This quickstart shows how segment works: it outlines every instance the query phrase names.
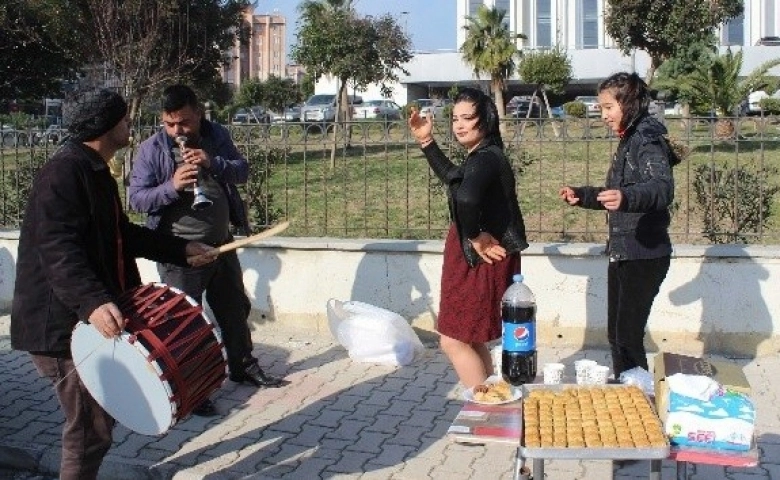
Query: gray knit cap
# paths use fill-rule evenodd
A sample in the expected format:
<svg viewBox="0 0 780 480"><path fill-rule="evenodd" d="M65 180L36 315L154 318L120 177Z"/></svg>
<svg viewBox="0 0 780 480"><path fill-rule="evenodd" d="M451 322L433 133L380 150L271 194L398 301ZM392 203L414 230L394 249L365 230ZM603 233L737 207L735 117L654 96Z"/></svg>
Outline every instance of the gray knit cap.
<svg viewBox="0 0 780 480"><path fill-rule="evenodd" d="M91 141L103 135L115 127L127 115L127 103L118 93L105 89L100 89L79 93L75 99L67 104L63 109L63 119L72 139L78 141Z"/></svg>

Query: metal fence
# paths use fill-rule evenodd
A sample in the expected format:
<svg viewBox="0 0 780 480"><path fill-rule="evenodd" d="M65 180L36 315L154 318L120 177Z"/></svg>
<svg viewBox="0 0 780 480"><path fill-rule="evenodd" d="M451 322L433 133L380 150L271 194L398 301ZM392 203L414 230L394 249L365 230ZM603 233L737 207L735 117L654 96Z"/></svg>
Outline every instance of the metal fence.
<svg viewBox="0 0 780 480"><path fill-rule="evenodd" d="M333 131L333 127L295 123L230 125L236 144L250 161L251 179L243 188L253 225L259 229L286 218L292 221L286 235L358 238L441 239L449 223L444 192L402 121L357 121ZM666 118L672 140L690 153L675 169L675 195L671 230L675 243L779 243L778 211L780 176L780 120L776 117L741 117L728 119L696 118L692 119ZM558 199L557 192L562 185L602 185L617 139L599 119L568 119L508 120L503 126L508 155L517 172L519 196L530 240L547 242L602 241L607 237L605 213L569 207ZM51 138L20 140L16 133L11 141L4 136L0 158L0 223L8 229L19 226L32 174L57 146ZM137 127L133 145L120 153L112 167L120 184L124 181L137 144L158 127ZM464 153L453 140L447 122L436 124L436 138L453 159L462 160ZM139 223L143 216L129 212Z"/></svg>

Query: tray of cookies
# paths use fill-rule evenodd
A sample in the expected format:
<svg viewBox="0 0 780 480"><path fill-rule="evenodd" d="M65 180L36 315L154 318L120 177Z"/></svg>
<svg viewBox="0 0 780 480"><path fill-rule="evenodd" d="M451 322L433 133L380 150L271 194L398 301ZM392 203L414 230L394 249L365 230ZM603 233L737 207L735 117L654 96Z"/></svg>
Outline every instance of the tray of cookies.
<svg viewBox="0 0 780 480"><path fill-rule="evenodd" d="M655 410L645 394L639 387L619 384L595 385L557 385L525 384L523 388L523 425L522 455L527 458L606 459L663 459L669 456L669 444Z"/></svg>

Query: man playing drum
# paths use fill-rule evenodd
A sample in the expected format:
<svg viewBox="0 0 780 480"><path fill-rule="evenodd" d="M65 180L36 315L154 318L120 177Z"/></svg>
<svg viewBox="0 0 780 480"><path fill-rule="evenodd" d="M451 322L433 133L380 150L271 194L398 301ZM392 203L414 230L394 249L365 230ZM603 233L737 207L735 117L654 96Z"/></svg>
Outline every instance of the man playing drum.
<svg viewBox="0 0 780 480"><path fill-rule="evenodd" d="M162 101L162 129L142 143L134 160L129 189L130 206L136 211L148 214L147 227L217 246L231 242L230 223L234 224L242 234L249 234L248 218L235 185L247 182L249 171L248 162L236 148L226 128L203 117L203 111L194 91L186 85L174 85L164 89ZM162 282L180 289L200 303L204 294L220 328L226 351L231 380L260 387L277 387L284 384L283 380L265 374L252 354L253 345L247 320L252 306L244 289L241 266L234 250L221 255L215 262L205 266L192 268L166 263L159 264L158 269ZM192 412L197 415L210 416L217 414L213 403L207 400Z"/></svg>
<svg viewBox="0 0 780 480"><path fill-rule="evenodd" d="M117 151L129 144L130 126L125 99L116 93L106 90L83 92L64 111L70 137L52 156L35 177L25 211L21 228L11 318L11 342L14 349L28 351L38 371L52 382L65 417L62 440L60 480L87 480L96 478L104 456L111 446L114 421L92 397L82 383L71 356L70 345L72 331L79 320L88 321L106 338L117 337L125 327L125 320L116 303L122 293L139 285L141 281L135 258L141 257L183 265L212 263L217 251L208 245L163 234L131 223L123 212L116 182L110 174L108 162Z"/></svg>

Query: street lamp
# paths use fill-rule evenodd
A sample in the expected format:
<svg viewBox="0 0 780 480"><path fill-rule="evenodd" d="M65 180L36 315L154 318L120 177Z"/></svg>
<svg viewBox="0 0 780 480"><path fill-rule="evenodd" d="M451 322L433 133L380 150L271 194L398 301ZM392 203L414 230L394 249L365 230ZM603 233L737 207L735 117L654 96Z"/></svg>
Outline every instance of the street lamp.
<svg viewBox="0 0 780 480"><path fill-rule="evenodd" d="M403 11L399 13L402 15L404 23L404 35L408 37L408 18L409 12L407 11Z"/></svg>

